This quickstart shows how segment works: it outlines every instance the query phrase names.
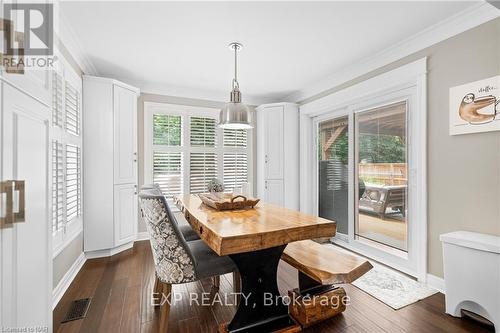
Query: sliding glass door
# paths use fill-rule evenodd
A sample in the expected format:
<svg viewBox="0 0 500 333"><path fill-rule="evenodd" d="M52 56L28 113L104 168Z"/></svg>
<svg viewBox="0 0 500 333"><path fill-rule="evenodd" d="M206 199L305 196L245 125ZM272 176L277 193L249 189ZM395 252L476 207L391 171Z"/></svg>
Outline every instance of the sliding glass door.
<svg viewBox="0 0 500 333"><path fill-rule="evenodd" d="M317 118L315 122L317 151L316 160L316 207L318 216L337 221L337 238L360 244L366 248L373 248L401 256L407 256L409 235L408 220L408 142L407 138L408 128L408 113L407 100L402 100L380 106L334 112L328 117Z"/></svg>
<svg viewBox="0 0 500 333"><path fill-rule="evenodd" d="M348 234L348 226L349 216L348 212L349 182L349 165L348 116L326 120L318 123L318 212L318 216L328 219L337 221L337 231L344 234Z"/></svg>
<svg viewBox="0 0 500 333"><path fill-rule="evenodd" d="M407 252L408 248L407 219L408 199L407 131L407 103L405 101L354 113L354 133L355 187L355 238L375 246L380 245Z"/></svg>

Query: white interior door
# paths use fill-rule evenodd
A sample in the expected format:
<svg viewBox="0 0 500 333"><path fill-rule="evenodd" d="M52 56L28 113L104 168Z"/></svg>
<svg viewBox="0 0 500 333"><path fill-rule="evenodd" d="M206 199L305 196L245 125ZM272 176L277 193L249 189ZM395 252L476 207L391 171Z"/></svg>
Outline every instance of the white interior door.
<svg viewBox="0 0 500 333"><path fill-rule="evenodd" d="M265 158L266 168L265 173L266 179L283 179L283 161L284 157L283 124L284 111L282 106L278 106L276 107L270 107L265 109L266 117L265 121L266 133L266 154Z"/></svg>
<svg viewBox="0 0 500 333"><path fill-rule="evenodd" d="M115 85L113 91L114 99L114 172L115 184L137 183L137 141L136 136L137 134L136 117L137 100L135 92Z"/></svg>
<svg viewBox="0 0 500 333"><path fill-rule="evenodd" d="M115 245L117 246L135 240L137 229L137 188L135 184L123 184L121 185L115 185L114 198L114 214L115 236Z"/></svg>
<svg viewBox="0 0 500 333"><path fill-rule="evenodd" d="M48 143L49 108L7 84L3 83L2 126L2 180L23 180L25 185L25 211L24 221L4 225L1 229L1 308L1 327L48 327L48 331L52 331L51 323L52 293L52 272L51 231L49 223L48 183L49 141ZM13 211L22 212L22 193L14 193Z"/></svg>

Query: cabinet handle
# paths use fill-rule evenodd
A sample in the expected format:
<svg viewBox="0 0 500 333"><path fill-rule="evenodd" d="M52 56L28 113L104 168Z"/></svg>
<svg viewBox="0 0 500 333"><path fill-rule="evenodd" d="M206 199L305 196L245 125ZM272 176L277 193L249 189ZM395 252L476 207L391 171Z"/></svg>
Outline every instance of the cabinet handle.
<svg viewBox="0 0 500 333"><path fill-rule="evenodd" d="M265 184L265 189L268 189L268 183L266 179Z"/></svg>
<svg viewBox="0 0 500 333"><path fill-rule="evenodd" d="M265 163L268 163L269 159L267 153L265 156Z"/></svg>
<svg viewBox="0 0 500 333"><path fill-rule="evenodd" d="M11 227L13 223L24 222L25 220L25 181L7 180L7 181L0 182L0 228Z"/></svg>

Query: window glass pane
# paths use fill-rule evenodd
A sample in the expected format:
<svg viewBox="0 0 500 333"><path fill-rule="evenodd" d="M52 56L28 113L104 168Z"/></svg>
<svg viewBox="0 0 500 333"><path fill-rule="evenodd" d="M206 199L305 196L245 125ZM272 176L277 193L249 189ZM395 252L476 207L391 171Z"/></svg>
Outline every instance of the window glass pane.
<svg viewBox="0 0 500 333"><path fill-rule="evenodd" d="M328 219L333 220L337 222L337 231L344 234L348 234L348 151L348 116L324 121L318 124L318 159L319 163L318 168L319 179L318 184L318 210L319 216Z"/></svg>
<svg viewBox="0 0 500 333"><path fill-rule="evenodd" d="M160 114L153 114L153 145L181 146L181 116L170 115Z"/></svg>
<svg viewBox="0 0 500 333"><path fill-rule="evenodd" d="M217 177L217 153L190 153L190 193L194 193L207 192L207 185L209 181Z"/></svg>
<svg viewBox="0 0 500 333"><path fill-rule="evenodd" d="M214 147L216 143L216 120L212 118L195 117L191 117L190 122L190 142L192 146L197 146Z"/></svg>
<svg viewBox="0 0 500 333"><path fill-rule="evenodd" d="M159 185L164 194L167 198L171 198L175 195L178 195L182 192L183 186L182 157L182 153L178 152L155 152L153 154L153 182Z"/></svg>
<svg viewBox="0 0 500 333"><path fill-rule="evenodd" d="M224 186L226 191L232 191L236 187L242 186L243 184L247 182L248 176L248 162L246 153L224 153L223 162L224 163L223 170L224 175L223 180Z"/></svg>
<svg viewBox="0 0 500 333"><path fill-rule="evenodd" d="M224 136L223 140L224 144L224 147L235 147L246 148L247 146L247 130L241 129L224 129Z"/></svg>
<svg viewBox="0 0 500 333"><path fill-rule="evenodd" d="M359 199L357 206L355 231L357 237L402 250L407 252L407 209L408 187L407 152L407 107L406 102L401 102L355 114L355 154L357 183L356 194Z"/></svg>

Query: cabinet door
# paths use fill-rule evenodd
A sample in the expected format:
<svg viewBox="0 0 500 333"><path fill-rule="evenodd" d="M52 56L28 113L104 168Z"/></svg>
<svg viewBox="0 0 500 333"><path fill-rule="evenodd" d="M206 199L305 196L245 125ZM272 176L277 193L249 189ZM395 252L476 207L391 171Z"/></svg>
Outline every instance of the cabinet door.
<svg viewBox="0 0 500 333"><path fill-rule="evenodd" d="M137 105L137 101L136 94L132 91L115 85L113 89L114 101L114 184L137 183L137 141L136 137L137 129L136 123L137 119L136 111Z"/></svg>
<svg viewBox="0 0 500 333"><path fill-rule="evenodd" d="M276 107L270 107L265 109L266 116L265 119L266 134L265 145L265 162L266 166L265 171L265 175L266 179L283 179L283 163L284 155L283 148L284 150L283 135L283 106L278 106Z"/></svg>
<svg viewBox="0 0 500 333"><path fill-rule="evenodd" d="M0 281L0 327L49 327L47 331L52 332L52 276L52 234L49 222L49 190L48 186L49 144L48 140L49 120L49 108L45 105L5 83L0 83L3 87L1 128L2 142L0 163L1 181L11 180L24 181L24 197L22 191L5 191L12 193L12 205L6 204L7 193L1 194L2 203L0 216L4 217L9 205L13 212L24 212L24 217L12 224L4 219L0 225ZM23 210L23 200L25 205Z"/></svg>
<svg viewBox="0 0 500 333"><path fill-rule="evenodd" d="M137 207L137 188L135 184L114 185L114 221L115 243L115 247L131 241L135 240L137 231L138 220Z"/></svg>
<svg viewBox="0 0 500 333"><path fill-rule="evenodd" d="M281 206L285 205L284 204L284 193L283 180L266 180L265 183L265 202Z"/></svg>

